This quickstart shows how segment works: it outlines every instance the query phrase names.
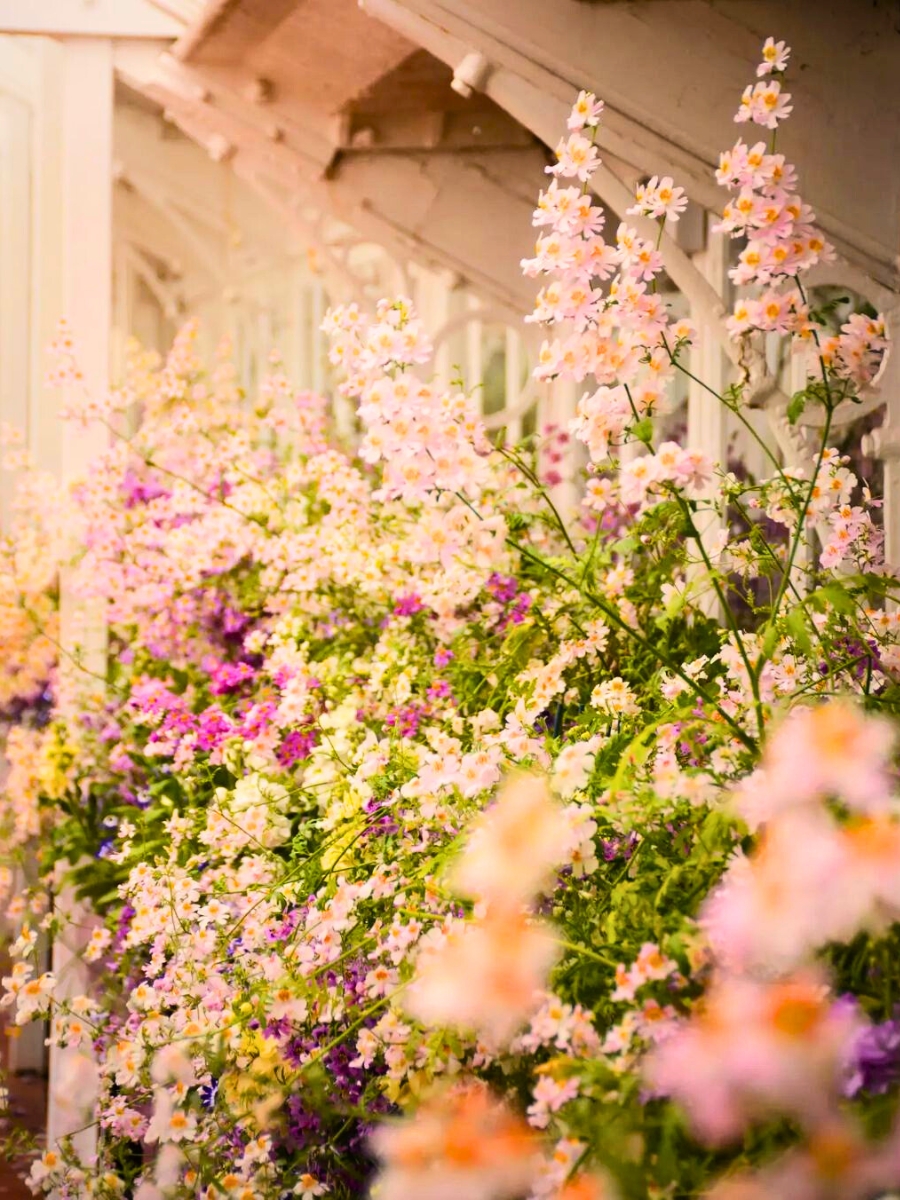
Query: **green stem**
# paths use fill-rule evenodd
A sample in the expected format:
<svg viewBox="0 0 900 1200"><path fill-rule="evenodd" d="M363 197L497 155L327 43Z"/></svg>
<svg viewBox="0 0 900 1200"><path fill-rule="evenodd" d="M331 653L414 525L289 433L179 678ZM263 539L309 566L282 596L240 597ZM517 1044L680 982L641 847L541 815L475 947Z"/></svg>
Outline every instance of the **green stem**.
<svg viewBox="0 0 900 1200"><path fill-rule="evenodd" d="M522 461L520 457L505 447L500 446L497 450L517 467L535 487L550 509L571 553L575 556L577 552L566 527L558 510L552 500L547 490L535 473Z"/></svg>
<svg viewBox="0 0 900 1200"><path fill-rule="evenodd" d="M702 540L702 536L697 528L688 502L677 489L672 488L671 492L679 506L687 523L689 534L694 539L709 574L710 580L717 595L722 613L735 639L741 657L747 671L751 686L759 730L761 734L764 726L764 717L757 673L751 664L741 632Z"/></svg>
<svg viewBox="0 0 900 1200"><path fill-rule="evenodd" d="M685 682L693 693L714 709L748 750L755 753L757 748L756 743L716 701L711 695L694 680L675 662L665 655L648 639L631 627L620 615L614 607L593 592L579 588L579 584L562 571L511 538L507 538L507 544L552 573L585 596L588 601L601 610L608 619L651 654L655 659Z"/></svg>

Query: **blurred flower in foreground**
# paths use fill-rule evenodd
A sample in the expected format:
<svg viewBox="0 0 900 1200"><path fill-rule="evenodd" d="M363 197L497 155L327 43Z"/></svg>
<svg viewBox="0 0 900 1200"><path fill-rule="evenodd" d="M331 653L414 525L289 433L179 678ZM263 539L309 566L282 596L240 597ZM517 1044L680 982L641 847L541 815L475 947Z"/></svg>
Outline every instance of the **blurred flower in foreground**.
<svg viewBox="0 0 900 1200"><path fill-rule="evenodd" d="M461 894L499 906L514 909L531 900L550 883L557 868L565 861L571 838L571 824L560 805L553 800L546 781L540 775L513 775L503 786L496 802L477 818L471 827L469 839L452 875L453 884Z"/></svg>
<svg viewBox="0 0 900 1200"><path fill-rule="evenodd" d="M750 857L738 856L703 906L702 919L718 962L735 971L789 972L827 943L849 941L863 930L879 934L900 916L900 824L891 792L890 755L896 738L892 726L880 717L869 715L851 701L835 700L814 708L795 709L772 735L761 766L737 791L737 807L752 828L763 825L757 846ZM843 812L827 802L844 804Z"/></svg>
<svg viewBox="0 0 900 1200"><path fill-rule="evenodd" d="M456 890L485 906L472 922L455 921L423 942L414 978L405 1002L409 1012L426 1025L446 1025L479 1033L494 1047L508 1041L540 1003L542 990L558 952L549 925L528 917L522 909L546 887L572 848L572 820L552 797L545 778L525 774L512 777L504 786L497 801L475 820L465 847L454 868L451 879Z"/></svg>
<svg viewBox="0 0 900 1200"><path fill-rule="evenodd" d="M646 1072L652 1088L681 1101L700 1139L719 1145L738 1137L752 1120L774 1114L790 1115L809 1127L824 1119L839 1094L845 1064L863 1022L853 1009L831 1000L823 975L811 970L782 981L762 982L736 976L719 976L711 984L698 1012L651 1053Z"/></svg>
<svg viewBox="0 0 900 1200"><path fill-rule="evenodd" d="M421 1104L413 1118L378 1129L373 1137L374 1149L383 1165L372 1195L378 1200L511 1200L528 1190L536 1167L539 1143L525 1122L481 1085L471 1083L436 1094Z"/></svg>
<svg viewBox="0 0 900 1200"><path fill-rule="evenodd" d="M890 1200L885 1191L900 1185L900 1139L895 1129L881 1145L868 1143L854 1124L842 1118L834 1118L811 1135L805 1144L788 1152L769 1166L752 1175L737 1175L722 1179L707 1196L709 1200L857 1200L878 1196Z"/></svg>
<svg viewBox="0 0 900 1200"><path fill-rule="evenodd" d="M882 810L891 803L889 770L891 753L896 740L896 730L887 720L866 713L850 700L833 700L825 704L794 709L773 733L761 766L738 791L738 808L752 829L788 808L838 797L851 808L870 814Z"/></svg>
<svg viewBox="0 0 900 1200"><path fill-rule="evenodd" d="M478 1032L494 1046L507 1042L540 1003L546 977L557 956L557 945L547 925L518 914L490 914L482 921L455 923L442 941L424 947L417 964L417 974L405 1000L408 1011L426 1025L444 1025Z"/></svg>

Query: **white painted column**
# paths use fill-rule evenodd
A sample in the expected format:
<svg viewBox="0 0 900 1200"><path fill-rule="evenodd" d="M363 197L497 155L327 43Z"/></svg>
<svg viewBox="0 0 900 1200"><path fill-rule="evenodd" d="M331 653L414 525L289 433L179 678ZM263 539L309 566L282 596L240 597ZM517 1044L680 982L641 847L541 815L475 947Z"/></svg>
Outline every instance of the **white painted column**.
<svg viewBox="0 0 900 1200"><path fill-rule="evenodd" d="M900 297L885 315L889 342L888 357L877 385L885 400L885 413L882 427L874 431L864 442L864 448L882 458L884 470L884 500L883 513L885 537L884 554L886 563L892 567L900 567Z"/></svg>
<svg viewBox="0 0 900 1200"><path fill-rule="evenodd" d="M46 348L54 336L56 324L64 311L63 284L61 267L63 240L62 141L62 98L61 77L65 52L61 43L42 38L33 46L40 79L34 114L32 205L33 255L30 296L32 337L30 349L31 385L28 423L30 448L39 467L57 474L61 471L62 433L58 419L59 393L46 384L47 366Z"/></svg>
<svg viewBox="0 0 900 1200"><path fill-rule="evenodd" d="M464 381L467 389L477 389L476 395L479 408L483 411L483 391L481 386L483 381L483 323L474 315L484 306L475 295L468 293L465 301L467 309L474 314L465 325L465 348Z"/></svg>
<svg viewBox="0 0 900 1200"><path fill-rule="evenodd" d="M506 422L507 440L511 443L516 443L522 438L522 415L518 411L518 405L523 388L524 348L522 339L518 331L508 327L506 331L505 376L505 408L516 413Z"/></svg>
<svg viewBox="0 0 900 1200"><path fill-rule="evenodd" d="M62 225L62 313L70 323L84 382L74 393L65 388L61 394L64 404L77 404L85 392L101 397L109 388L112 321L112 236L113 68L112 45L108 39L81 38L65 42L62 64L61 167ZM61 436L61 476L68 483L84 475L92 461L107 445L107 436L102 427L81 428L68 424ZM63 643L71 650L81 646L93 658L93 670L103 666L104 650L102 631L94 615L83 611L63 589L61 623ZM73 686L82 686L85 673L75 670Z"/></svg>
<svg viewBox="0 0 900 1200"><path fill-rule="evenodd" d="M59 257L44 226L46 213L52 206L59 215L58 187L53 190L47 158L55 162L54 108L49 83L59 47L45 39L27 45L12 37L0 38L0 277L0 417L24 433L27 446L40 468L58 469L58 438L47 449L42 443L39 398L44 364L40 361L39 347L43 334L41 301L45 294L52 305L56 294L44 271L52 256L58 281ZM47 1067L44 1024L36 1022L20 1027L9 1025L8 1066L12 1073L31 1071L42 1073ZM6 520L16 481L13 472L0 472L0 523ZM37 866L31 859L18 871L14 892L35 879ZM49 945L43 933L38 942L39 971L49 968ZM0 783L6 776L6 764L0 747Z"/></svg>
<svg viewBox="0 0 900 1200"><path fill-rule="evenodd" d="M716 465L725 463L727 456L729 430L727 409L707 388L721 394L727 385L730 369L716 331L703 315L691 312L697 331L697 341L690 353L690 370L706 387L693 380L689 380L687 427L687 447L706 453ZM728 243L722 234L707 233L706 248L693 256L694 263L721 297L728 295ZM697 514L695 522L707 548L722 527L722 521L713 514ZM710 616L719 612L719 602L711 589L702 596L700 605ZM715 480L709 489L710 496L716 489Z"/></svg>
<svg viewBox="0 0 900 1200"><path fill-rule="evenodd" d="M27 301L30 289L31 251L31 128L34 112L25 99L3 88L0 92L0 412L2 419L28 435L28 419L30 316ZM0 520L8 513L16 478L4 470L0 475Z"/></svg>
<svg viewBox="0 0 900 1200"><path fill-rule="evenodd" d="M312 290L310 352L311 364L311 387L313 391L320 394L324 393L327 348L321 326L326 310L326 301L324 285L320 279L315 279Z"/></svg>
<svg viewBox="0 0 900 1200"><path fill-rule="evenodd" d="M107 39L81 38L66 41L62 58L61 90L62 308L72 327L85 387L91 394L102 395L109 386L112 315L112 178L114 81L112 43ZM74 599L67 578L62 578L61 635L65 648L82 653L84 665L93 671L102 670L105 659L105 639L101 615ZM70 1051L51 1047L48 1143L84 1125L83 1115L66 1103L64 1080ZM53 969L63 994L78 994L90 988L88 970L80 958L80 928L72 926L53 945ZM69 482L81 476L107 441L103 430L66 427L61 446L62 478ZM63 701L70 704L86 680L97 682L74 667L64 667ZM91 1129L77 1136L80 1153L89 1154L94 1140ZM56 909L63 911L72 906L73 897L65 890L56 897ZM62 399L68 403L79 398L63 394Z"/></svg>

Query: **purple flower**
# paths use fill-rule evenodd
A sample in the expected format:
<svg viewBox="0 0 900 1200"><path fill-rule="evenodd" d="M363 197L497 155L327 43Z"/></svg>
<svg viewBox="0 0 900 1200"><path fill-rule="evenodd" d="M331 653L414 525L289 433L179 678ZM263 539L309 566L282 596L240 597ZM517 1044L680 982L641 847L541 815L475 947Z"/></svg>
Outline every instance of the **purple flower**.
<svg viewBox="0 0 900 1200"><path fill-rule="evenodd" d="M502 603L507 604L514 600L519 591L517 579L513 576L507 576L494 572L487 581L486 590L492 595L494 599Z"/></svg>
<svg viewBox="0 0 900 1200"><path fill-rule="evenodd" d="M532 597L526 593L520 593L518 580L513 576L505 576L495 572L490 576L485 587L494 600L505 608L505 612L500 615L495 627L497 632L503 633L511 624L519 624L524 621L532 603Z"/></svg>
<svg viewBox="0 0 900 1200"><path fill-rule="evenodd" d="M223 711L212 705L202 712L198 718L196 747L202 751L210 751L217 748L229 737L235 732L231 721Z"/></svg>
<svg viewBox="0 0 900 1200"><path fill-rule="evenodd" d="M286 736L277 750L276 755L279 764L285 769L289 769L298 762L308 758L319 741L318 730L309 727L290 731Z"/></svg>
<svg viewBox="0 0 900 1200"><path fill-rule="evenodd" d="M394 615L399 616L408 617L422 610L423 606L422 602L418 595L414 593L398 598L394 606Z"/></svg>
<svg viewBox="0 0 900 1200"><path fill-rule="evenodd" d="M160 497L167 497L171 494L157 482L152 479L141 480L133 469L129 467L124 474L121 484L124 506L127 510L139 505Z"/></svg>
<svg viewBox="0 0 900 1200"><path fill-rule="evenodd" d="M852 1098L862 1092L870 1094L884 1094L900 1080L900 1020L895 1015L894 1019L868 1026L861 1031L852 1045L847 1075L843 1084L843 1093ZM840 1002L855 1005L853 997L842 997Z"/></svg>
<svg viewBox="0 0 900 1200"><path fill-rule="evenodd" d="M617 837L601 840L600 844L602 856L605 861L610 862L622 857L627 861L633 853L638 841L637 833L632 832L626 837Z"/></svg>
<svg viewBox="0 0 900 1200"><path fill-rule="evenodd" d="M114 936L111 949L114 954L120 952L130 929L133 918L136 914L136 910L131 905L126 904L122 909L119 915L117 930Z"/></svg>
<svg viewBox="0 0 900 1200"><path fill-rule="evenodd" d="M391 728L396 728L402 738L412 738L416 736L425 713L424 708L415 702L410 702L409 704L396 709L389 713L385 718L385 725Z"/></svg>
<svg viewBox="0 0 900 1200"><path fill-rule="evenodd" d="M253 679L256 673L250 665L244 662L237 663L223 663L217 666L211 673L210 691L215 695L220 695L235 691L245 683Z"/></svg>
<svg viewBox="0 0 900 1200"><path fill-rule="evenodd" d="M266 733L274 718L277 710L275 703L270 701L254 704L242 715L242 722L238 730L239 735L247 740L255 740Z"/></svg>

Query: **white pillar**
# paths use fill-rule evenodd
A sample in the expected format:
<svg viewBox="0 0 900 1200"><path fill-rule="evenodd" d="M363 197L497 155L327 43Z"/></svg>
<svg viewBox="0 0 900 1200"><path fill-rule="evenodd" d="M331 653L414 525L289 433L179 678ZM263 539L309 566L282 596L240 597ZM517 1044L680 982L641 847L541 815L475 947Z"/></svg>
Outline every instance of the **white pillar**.
<svg viewBox="0 0 900 1200"><path fill-rule="evenodd" d="M474 314L465 327L465 348L464 381L468 389L477 389L476 395L478 407L483 411L484 396L482 387L483 377L483 369L484 329L481 321ZM471 293L467 293L465 301L467 309L476 315L483 306L479 299ZM442 377L446 378L447 372L446 368Z"/></svg>
<svg viewBox="0 0 900 1200"><path fill-rule="evenodd" d="M876 431L876 445L883 459L884 471L884 504L883 508L885 539L884 553L886 563L892 567L900 566L900 298L885 315L889 341L888 356L878 386L885 399L885 414L882 428Z"/></svg>
<svg viewBox="0 0 900 1200"><path fill-rule="evenodd" d="M65 311L62 272L64 198L62 180L63 99L61 81L65 50L59 42L40 38L34 44L34 53L39 64L40 84L35 110L33 195L33 254L31 298L32 324L29 429L30 448L40 468L57 474L61 471L62 435L58 418L59 393L47 385L47 347L54 335L56 324Z"/></svg>
<svg viewBox="0 0 900 1200"><path fill-rule="evenodd" d="M62 253L63 307L74 334L85 387L92 394L104 394L109 385L112 314L112 205L113 105L114 87L112 45L109 40L84 38L65 42L62 68L62 153L63 242ZM63 443L62 472L65 480L77 479L107 442L101 429L74 432L67 430Z"/></svg>
<svg viewBox="0 0 900 1200"><path fill-rule="evenodd" d="M522 338L517 330L507 326L505 337L505 409L516 410L516 414L506 422L507 442L516 443L522 438L522 416L517 410L521 395L527 383L523 383L524 349Z"/></svg>
<svg viewBox="0 0 900 1200"><path fill-rule="evenodd" d="M690 354L690 370L703 384L689 380L687 427L687 447L706 453L715 464L723 464L727 457L729 429L727 409L708 388L721 395L728 383L729 367L715 328L698 314L691 313L697 328L697 341ZM722 234L708 233L705 249L693 255L693 262L721 296L728 295L728 242ZM697 514L695 521L706 547L722 528L722 522L715 515ZM716 594L710 589L701 599L700 606L711 615L720 612ZM709 490L710 494L716 489L714 484Z"/></svg>
<svg viewBox="0 0 900 1200"><path fill-rule="evenodd" d="M71 324L86 390L93 395L104 395L109 385L112 314L112 177L114 84L112 43L107 39L69 39L64 46L61 76L61 147L62 247L61 264L63 312ZM61 638L67 650L82 647L84 665L93 671L102 669L105 657L102 618L74 599L66 578L62 579ZM84 475L92 459L107 444L103 430L67 427L61 437L61 471L65 482ZM48 1117L49 1144L85 1123L77 1111L65 1104L60 1087L71 1051L50 1048L50 1099ZM73 927L56 940L53 949L53 970L60 983L60 994L77 994L89 988L88 972L80 957L79 930ZM70 701L84 681L84 673L69 666L63 695ZM94 1136L90 1130L77 1136L80 1153L90 1154ZM71 906L74 898L64 890L55 900L62 912ZM62 394L65 402L77 401L78 396Z"/></svg>

